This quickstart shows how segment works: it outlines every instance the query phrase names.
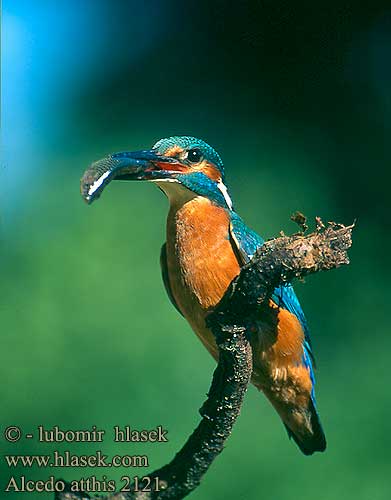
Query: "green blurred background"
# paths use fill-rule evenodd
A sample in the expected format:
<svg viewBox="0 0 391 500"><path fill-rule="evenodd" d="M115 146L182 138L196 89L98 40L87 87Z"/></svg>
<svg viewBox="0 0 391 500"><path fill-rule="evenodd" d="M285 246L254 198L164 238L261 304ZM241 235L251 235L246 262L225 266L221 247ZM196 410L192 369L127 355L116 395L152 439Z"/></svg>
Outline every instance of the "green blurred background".
<svg viewBox="0 0 391 500"><path fill-rule="evenodd" d="M390 497L390 398L388 365L391 342L388 311L390 296L389 250L391 94L391 6L383 2L224 2L162 0L146 2L97 0L35 1L3 0L2 73L3 162L0 171L1 215L0 280L1 353L0 374L1 428L16 423L27 433L40 424L76 429L130 425L135 428L151 428L160 424L169 430L170 442L158 445L94 444L62 445L58 448L85 455L101 447L105 453L148 453L151 471L169 460L195 427L215 364L166 297L160 277L159 254L165 235L166 200L155 187L145 184L114 183L94 206L87 207L79 196L79 178L90 162L111 152L147 148L160 138L175 134L199 136L217 148L225 162L227 181L238 211L250 226L266 237L297 230L288 217L295 210L348 224L357 218L350 266L312 277L295 286L309 320L318 367L317 401L328 440L327 453L305 458L289 440L281 423L267 401L251 387L229 443L191 498L202 500L309 499L383 500ZM14 445L1 440L1 453L49 453L58 446L26 440ZM72 480L94 474L91 470L18 469L17 474L46 479L51 474ZM95 470L114 479L140 470ZM2 490L11 474L2 458L0 477ZM53 498L49 495L8 494L3 498Z"/></svg>

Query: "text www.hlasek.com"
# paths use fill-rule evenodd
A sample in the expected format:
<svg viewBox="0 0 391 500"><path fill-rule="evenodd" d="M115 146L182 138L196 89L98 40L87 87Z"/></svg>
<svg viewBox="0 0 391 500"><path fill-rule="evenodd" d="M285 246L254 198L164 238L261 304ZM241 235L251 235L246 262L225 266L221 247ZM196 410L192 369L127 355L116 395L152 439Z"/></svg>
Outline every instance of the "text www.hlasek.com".
<svg viewBox="0 0 391 500"><path fill-rule="evenodd" d="M54 451L53 455L6 455L4 457L8 467L13 468L18 466L29 467L37 466L38 467L73 467L71 468L84 467L149 467L148 457L145 455L115 455L110 460L108 456L99 451L92 455L79 455L73 454L68 451L62 452Z"/></svg>

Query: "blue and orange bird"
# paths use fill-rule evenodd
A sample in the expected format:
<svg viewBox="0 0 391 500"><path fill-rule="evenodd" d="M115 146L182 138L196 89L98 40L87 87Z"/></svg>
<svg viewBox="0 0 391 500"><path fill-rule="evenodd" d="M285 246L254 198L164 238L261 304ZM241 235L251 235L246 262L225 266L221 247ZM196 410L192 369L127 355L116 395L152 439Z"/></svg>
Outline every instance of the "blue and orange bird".
<svg viewBox="0 0 391 500"><path fill-rule="evenodd" d="M205 317L219 302L230 283L238 274L242 265L250 261L256 250L263 244L264 240L248 227L235 211L225 183L223 163L218 153L201 139L186 136L161 139L150 150L116 153L93 164L82 179L82 194L88 203L99 197L103 189L112 179L133 180L147 180L153 182L167 195L170 207L167 220L166 241L161 250L161 265L164 284L169 297L176 308L185 318L201 341L214 358L218 358L218 350L212 333L206 326ZM306 456L326 449L326 442L316 407L314 388L314 363L307 324L303 311L291 285L284 285L275 289L269 304L264 307L251 338L253 354L253 367L252 382L269 400L281 418L288 432Z"/></svg>

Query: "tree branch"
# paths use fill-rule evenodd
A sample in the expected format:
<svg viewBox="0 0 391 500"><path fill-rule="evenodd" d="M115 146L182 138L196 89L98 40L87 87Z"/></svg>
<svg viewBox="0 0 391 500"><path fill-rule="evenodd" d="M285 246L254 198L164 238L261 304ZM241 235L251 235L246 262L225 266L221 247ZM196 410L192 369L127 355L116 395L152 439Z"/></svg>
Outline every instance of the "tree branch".
<svg viewBox="0 0 391 500"><path fill-rule="evenodd" d="M330 222L327 229L318 218L316 231L308 235L298 234L291 236L283 236L266 242L257 252L251 262L243 267L239 275L231 284L219 305L207 318L207 323L214 333L219 350L219 362L214 374L207 400L200 410L202 418L200 423L183 447L170 463L148 475L151 478L159 478L160 491L144 492L135 492L133 484L129 493L117 493L103 498L107 500L180 500L196 488L217 455L221 452L226 441L239 414L243 400L252 372L252 354L246 333L261 306L271 295L276 286L322 270L327 270L349 263L347 252L352 243L351 236L354 225L348 227ZM77 500L91 498L87 495L68 492L56 493L56 500Z"/></svg>

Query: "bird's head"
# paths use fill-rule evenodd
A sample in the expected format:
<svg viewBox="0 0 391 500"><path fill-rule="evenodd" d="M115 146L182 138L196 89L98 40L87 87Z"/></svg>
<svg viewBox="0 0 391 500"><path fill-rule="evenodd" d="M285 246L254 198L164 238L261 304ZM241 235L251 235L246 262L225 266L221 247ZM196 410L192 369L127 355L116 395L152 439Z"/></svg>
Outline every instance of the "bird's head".
<svg viewBox="0 0 391 500"><path fill-rule="evenodd" d="M184 192L208 198L217 205L232 209L232 204L224 182L224 169L222 161L218 153L203 140L187 136L179 137L175 136L160 140L149 150L115 153L92 164L83 177L81 183L82 196L89 203L98 198L105 187L112 180L144 180L156 182L162 190L166 192L169 197L184 196Z"/></svg>

